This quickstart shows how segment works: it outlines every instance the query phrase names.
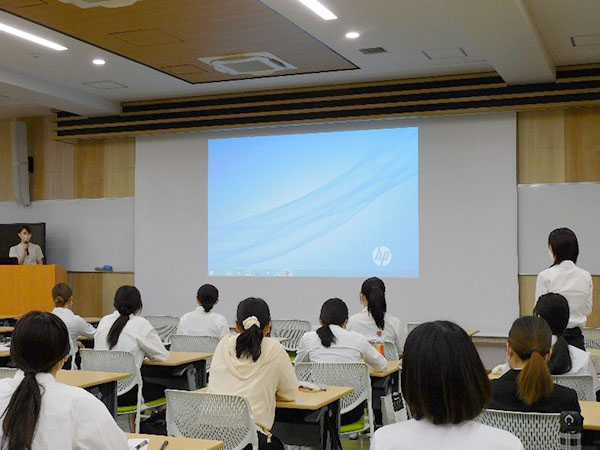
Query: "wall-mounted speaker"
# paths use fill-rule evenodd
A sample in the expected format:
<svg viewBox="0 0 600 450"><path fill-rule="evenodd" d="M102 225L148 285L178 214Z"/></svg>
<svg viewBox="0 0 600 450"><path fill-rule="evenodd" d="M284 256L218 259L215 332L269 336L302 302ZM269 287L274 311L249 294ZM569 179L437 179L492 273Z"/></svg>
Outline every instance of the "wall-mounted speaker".
<svg viewBox="0 0 600 450"><path fill-rule="evenodd" d="M27 127L25 122L11 121L11 141L13 172L13 182L15 201L20 205L30 205L29 178L29 168L27 138Z"/></svg>

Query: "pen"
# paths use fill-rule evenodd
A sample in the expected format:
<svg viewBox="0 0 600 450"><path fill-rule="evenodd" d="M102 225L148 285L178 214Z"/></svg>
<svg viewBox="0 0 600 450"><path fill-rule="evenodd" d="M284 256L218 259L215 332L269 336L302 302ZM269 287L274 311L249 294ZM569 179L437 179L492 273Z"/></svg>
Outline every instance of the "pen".
<svg viewBox="0 0 600 450"><path fill-rule="evenodd" d="M169 442L166 439L161 446L159 450L164 450L167 446Z"/></svg>
<svg viewBox="0 0 600 450"><path fill-rule="evenodd" d="M149 441L146 439L144 440L135 446L135 450L139 450L143 447L147 445Z"/></svg>

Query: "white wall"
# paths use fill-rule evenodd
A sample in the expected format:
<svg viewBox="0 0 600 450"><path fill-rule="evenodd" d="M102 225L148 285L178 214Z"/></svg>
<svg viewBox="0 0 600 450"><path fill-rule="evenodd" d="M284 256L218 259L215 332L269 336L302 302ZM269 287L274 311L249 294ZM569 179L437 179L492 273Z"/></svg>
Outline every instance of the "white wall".
<svg viewBox="0 0 600 450"><path fill-rule="evenodd" d="M511 323L518 315L517 247L516 136L516 114L500 114L425 119L415 122L419 127L420 279L386 279L388 310L406 322L439 319L453 320L468 328L477 328L485 335L505 335ZM208 281L219 287L221 302L217 307L232 323L237 303L247 296L261 296L269 302L273 318L290 317L304 318L316 323L322 301L335 295L346 301L352 313L360 311L359 292L362 278L236 278L207 276L207 138L226 134L192 133L138 138L136 143L135 262L136 284L142 292L146 313L179 314L193 308L196 289ZM414 121L406 120L238 131L228 135L248 135L415 125Z"/></svg>

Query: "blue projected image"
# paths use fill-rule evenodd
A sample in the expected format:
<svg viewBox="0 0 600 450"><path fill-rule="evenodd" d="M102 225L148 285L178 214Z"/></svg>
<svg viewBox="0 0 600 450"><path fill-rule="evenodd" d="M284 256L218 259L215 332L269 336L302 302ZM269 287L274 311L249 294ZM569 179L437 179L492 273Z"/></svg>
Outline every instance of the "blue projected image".
<svg viewBox="0 0 600 450"><path fill-rule="evenodd" d="M362 277L372 276L417 278L419 274L418 172L418 127L216 139L209 140L208 175L208 274L215 276L297 276Z"/></svg>

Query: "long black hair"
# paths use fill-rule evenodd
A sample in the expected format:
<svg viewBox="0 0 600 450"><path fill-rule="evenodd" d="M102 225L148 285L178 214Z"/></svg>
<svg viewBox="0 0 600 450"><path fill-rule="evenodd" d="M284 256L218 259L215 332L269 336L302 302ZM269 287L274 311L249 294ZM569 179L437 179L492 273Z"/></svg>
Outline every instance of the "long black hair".
<svg viewBox="0 0 600 450"><path fill-rule="evenodd" d="M268 305L263 299L251 297L240 302L237 309L237 324L239 328L243 330L236 339L236 355L238 359L244 356L251 357L253 361L257 361L261 354L261 345L263 337L263 330L271 321L270 311ZM253 317L258 320L258 324L249 324ZM243 323L248 319L250 320L245 324Z"/></svg>
<svg viewBox="0 0 600 450"><path fill-rule="evenodd" d="M316 331L321 340L321 342L324 347L330 347L332 343L336 343L336 338L330 328L330 325L341 325L348 320L348 308L344 301L338 298L329 298L322 306L320 314L320 318L323 323L323 325Z"/></svg>
<svg viewBox="0 0 600 450"><path fill-rule="evenodd" d="M23 316L18 322L12 334L12 343L10 351L11 358L17 368L24 372L25 376L11 397L8 405L2 415L4 419L2 426L3 435L0 447L7 450L31 450L34 436L37 426L40 413L42 398L41 388L36 379L36 374L48 372L62 359L70 353L70 343L67 329L63 321L53 314L46 312L33 311Z"/></svg>
<svg viewBox="0 0 600 450"><path fill-rule="evenodd" d="M557 336L557 340L553 347L549 365L551 373L557 375L568 373L572 367L572 362L569 351L568 344L563 335L564 331L568 325L570 314L568 302L565 297L557 293L548 293L540 296L534 309L534 314L544 319L549 325L553 335Z"/></svg>
<svg viewBox="0 0 600 450"><path fill-rule="evenodd" d="M137 288L133 286L121 286L115 294L114 303L114 307L120 314L119 318L114 322L110 329L106 339L110 350L111 349L116 346L120 335L123 329L129 320L131 314L133 314L142 308L141 294Z"/></svg>
<svg viewBox="0 0 600 450"><path fill-rule="evenodd" d="M558 265L564 261L569 260L576 264L579 252L578 240L574 232L568 228L557 228L550 233L548 239L548 245L550 246L555 257L554 265Z"/></svg>
<svg viewBox="0 0 600 450"><path fill-rule="evenodd" d="M376 277L371 277L364 281L361 287L361 293L367 298L367 307L370 314L373 318L378 328L383 330L385 326L385 315L387 310L387 306L385 296L385 285L382 280Z"/></svg>

